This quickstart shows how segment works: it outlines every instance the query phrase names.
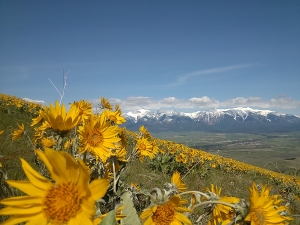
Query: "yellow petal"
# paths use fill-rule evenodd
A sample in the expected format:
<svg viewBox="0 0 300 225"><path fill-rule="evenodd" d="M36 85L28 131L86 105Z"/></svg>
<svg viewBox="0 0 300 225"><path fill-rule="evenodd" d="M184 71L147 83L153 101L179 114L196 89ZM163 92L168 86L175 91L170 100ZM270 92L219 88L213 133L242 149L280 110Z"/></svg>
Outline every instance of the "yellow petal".
<svg viewBox="0 0 300 225"><path fill-rule="evenodd" d="M52 166L52 171L49 170L50 174L51 172L51 177L57 182L59 183L64 182L70 182L70 178L68 173L66 169L66 158L60 153L56 151L49 148L45 148L45 154L49 162L53 167Z"/></svg>
<svg viewBox="0 0 300 225"><path fill-rule="evenodd" d="M41 197L45 195L45 191L42 190L38 188L29 182L27 181L19 181L7 180L6 182L11 186L17 188L26 194L32 196L39 196Z"/></svg>
<svg viewBox="0 0 300 225"><path fill-rule="evenodd" d="M153 214L153 210L154 212L156 211L151 209L153 208L149 208L145 209L140 215L140 218L143 220L149 217Z"/></svg>
<svg viewBox="0 0 300 225"><path fill-rule="evenodd" d="M43 213L38 213L37 215L31 216L29 221L25 224L28 225L47 225L48 223L47 219L44 217Z"/></svg>
<svg viewBox="0 0 300 225"><path fill-rule="evenodd" d="M153 222L152 217L150 217L145 221L144 225L155 225L154 220Z"/></svg>
<svg viewBox="0 0 300 225"><path fill-rule="evenodd" d="M0 210L0 215L26 215L40 213L42 212L42 209L40 205L36 206L28 206L27 208L23 207L17 207L9 206L4 208Z"/></svg>
<svg viewBox="0 0 300 225"><path fill-rule="evenodd" d="M25 160L21 158L22 167L27 177L32 184L38 188L43 189L41 190L46 190L51 186L51 182L49 180L42 176L29 165Z"/></svg>
<svg viewBox="0 0 300 225"><path fill-rule="evenodd" d="M19 196L17 197L13 197L4 199L0 201L2 205L3 204L9 206L14 206L18 207L19 206L21 207L23 205L40 204L42 203L42 199L41 197L33 196Z"/></svg>
<svg viewBox="0 0 300 225"><path fill-rule="evenodd" d="M0 224L3 225L14 225L19 224L23 222L29 221L29 220L31 217L31 215L26 215L22 216L14 216L5 221Z"/></svg>
<svg viewBox="0 0 300 225"><path fill-rule="evenodd" d="M109 182L108 180L104 179L96 179L91 182L89 186L90 189L92 194L92 198L95 200L97 200L101 198L105 195L108 188Z"/></svg>
<svg viewBox="0 0 300 225"><path fill-rule="evenodd" d="M176 220L178 220L182 222L184 223L182 224L187 224L192 225L191 221L185 216L183 214L176 212L175 211L175 216Z"/></svg>
<svg viewBox="0 0 300 225"><path fill-rule="evenodd" d="M79 171L78 178L78 183L81 184L83 184L78 187L80 190L82 195L85 196L89 190L88 184L90 179L90 175L88 171L87 170L85 163L80 159L78 159L79 164L80 168L78 171Z"/></svg>
<svg viewBox="0 0 300 225"><path fill-rule="evenodd" d="M75 217L71 218L68 224L69 225L93 225L93 223L90 217L88 217L88 214L84 213L80 213Z"/></svg>
<svg viewBox="0 0 300 225"><path fill-rule="evenodd" d="M79 176L80 166L75 160L72 156L64 152L63 154L65 158L66 162L66 170L69 174L70 183L71 182L76 184L78 181ZM87 182L85 183L88 183L88 179ZM89 177L89 174L88 175Z"/></svg>
<svg viewBox="0 0 300 225"><path fill-rule="evenodd" d="M60 115L61 115L63 120L65 120L67 113L66 114L66 109L64 104L62 104L61 111ZM60 107L57 101L56 109L59 109Z"/></svg>
<svg viewBox="0 0 300 225"><path fill-rule="evenodd" d="M47 168L50 174L52 179L53 179L55 182L58 178L59 180L58 175L54 174L53 170L53 166L52 165L49 161L47 157L44 152L43 152L39 150L35 150L35 152L43 162ZM45 148L45 150L47 149L49 148Z"/></svg>

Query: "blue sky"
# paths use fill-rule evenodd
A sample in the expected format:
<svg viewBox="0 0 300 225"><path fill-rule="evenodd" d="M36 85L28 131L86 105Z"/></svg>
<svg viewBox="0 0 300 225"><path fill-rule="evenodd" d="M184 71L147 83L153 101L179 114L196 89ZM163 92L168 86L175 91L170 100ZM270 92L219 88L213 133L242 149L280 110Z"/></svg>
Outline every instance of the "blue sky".
<svg viewBox="0 0 300 225"><path fill-rule="evenodd" d="M300 13L300 1L279 1L275 0L255 1L117 1L14 1L2 0L0 6L0 92L22 98L41 100L48 104L61 98L49 80L62 92L63 80L63 70L67 77L67 83L63 100L65 104L82 99L91 101L96 105L100 97L108 98L112 103L120 103L123 110L131 110L141 108L153 110L161 110L174 109L187 112L216 108L250 107L256 109L266 109L300 116Z"/></svg>

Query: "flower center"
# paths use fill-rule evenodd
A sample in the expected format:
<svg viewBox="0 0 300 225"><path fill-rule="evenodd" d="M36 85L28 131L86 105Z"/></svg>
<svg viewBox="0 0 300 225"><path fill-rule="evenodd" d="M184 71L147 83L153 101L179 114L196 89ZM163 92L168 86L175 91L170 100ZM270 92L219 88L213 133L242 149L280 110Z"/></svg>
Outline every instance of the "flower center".
<svg viewBox="0 0 300 225"><path fill-rule="evenodd" d="M52 224L63 224L69 221L69 219L75 216L80 212L81 208L81 202L82 200L78 192L78 190L75 184L70 183L61 184L56 186L51 187L48 191L43 201L42 206L44 214L48 221Z"/></svg>
<svg viewBox="0 0 300 225"><path fill-rule="evenodd" d="M146 150L146 145L144 143L140 143L139 146L140 149L142 150Z"/></svg>
<svg viewBox="0 0 300 225"><path fill-rule="evenodd" d="M95 130L91 130L93 131L89 134L87 139L89 144L95 147L96 146L97 146L101 143L103 142L103 135L101 131L97 129L93 129Z"/></svg>
<svg viewBox="0 0 300 225"><path fill-rule="evenodd" d="M153 222L157 225L169 225L174 221L175 215L175 210L173 204L169 202L170 203L163 204L165 205L158 206L156 210L152 216Z"/></svg>
<svg viewBox="0 0 300 225"><path fill-rule="evenodd" d="M117 120L117 119L114 115L110 115L109 118L111 121L116 122Z"/></svg>
<svg viewBox="0 0 300 225"><path fill-rule="evenodd" d="M255 223L255 225L265 225L265 217L263 211L262 212L261 208L259 208L254 211L256 212L253 212L253 220Z"/></svg>

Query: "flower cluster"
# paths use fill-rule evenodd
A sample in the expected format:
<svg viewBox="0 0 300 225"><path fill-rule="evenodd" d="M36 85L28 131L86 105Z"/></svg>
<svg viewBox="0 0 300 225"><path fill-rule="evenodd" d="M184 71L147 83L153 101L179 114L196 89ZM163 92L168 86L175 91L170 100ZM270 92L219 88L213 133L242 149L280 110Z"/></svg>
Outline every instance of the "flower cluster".
<svg viewBox="0 0 300 225"><path fill-rule="evenodd" d="M288 224L292 219L287 206L282 205L282 200L278 195L270 195L270 187L264 186L262 188L254 183L249 189L250 197L249 201L232 196L221 196L221 189L213 184L205 191L189 190L181 174L186 170L178 171L172 166L172 178L166 183L164 188L145 189L134 183L126 184L120 178L129 164L135 160L140 163L147 161L150 162L159 157L168 165L170 161L184 166L188 170L202 166L206 163L211 163L212 167L224 167L227 172L240 168L241 164L235 165L235 161L227 161L222 158L178 144L153 138L145 127L141 126L138 133L132 132L118 126L126 121L118 104L114 108L106 98L100 98L100 113L93 113L92 104L86 101L73 102L68 108L63 104L59 104L57 100L54 105L40 107L37 116L31 120L35 131L32 144L33 152L36 157L36 166L39 170L33 169L26 160L21 158L22 169L27 177L27 181L6 180L7 184L24 192L25 196L15 196L4 198L0 202L3 206L0 210L0 216L11 216L2 224L17 224L21 223L32 224L75 225L84 224L97 225L118 224L173 225L180 224L191 225L194 221L192 217L194 212L199 208L203 208L201 216L195 220L199 222L204 217L208 218L208 225L221 225L242 224L247 221L255 225L275 224L280 225ZM12 139L16 140L26 133L26 127L22 123L12 134ZM136 211L135 200L144 203L140 213Z"/></svg>

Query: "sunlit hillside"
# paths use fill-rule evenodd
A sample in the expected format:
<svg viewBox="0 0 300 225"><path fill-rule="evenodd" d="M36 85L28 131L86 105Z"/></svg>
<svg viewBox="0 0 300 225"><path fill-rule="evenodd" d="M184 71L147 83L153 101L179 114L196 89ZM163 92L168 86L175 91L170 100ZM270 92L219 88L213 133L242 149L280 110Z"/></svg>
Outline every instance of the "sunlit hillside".
<svg viewBox="0 0 300 225"><path fill-rule="evenodd" d="M165 221L165 224L230 224L253 224L257 225L272 224L300 224L300 177L282 174L247 164L170 141L155 138L148 132L147 127L141 126L139 132L134 132L118 126L124 122L121 109L117 106L113 106L104 98L100 99L102 110L100 114L94 115L91 110L91 104L86 101L73 102L68 111L56 101L48 107L26 101L14 96L0 94L0 201L0 221L10 220L12 224L20 224L30 221L39 221L41 225L50 221L58 223L79 224L84 221L88 224L161 224L155 221ZM25 182L10 182L5 180L16 180ZM50 193L56 193L59 198Z"/></svg>

